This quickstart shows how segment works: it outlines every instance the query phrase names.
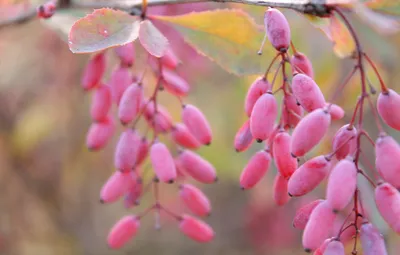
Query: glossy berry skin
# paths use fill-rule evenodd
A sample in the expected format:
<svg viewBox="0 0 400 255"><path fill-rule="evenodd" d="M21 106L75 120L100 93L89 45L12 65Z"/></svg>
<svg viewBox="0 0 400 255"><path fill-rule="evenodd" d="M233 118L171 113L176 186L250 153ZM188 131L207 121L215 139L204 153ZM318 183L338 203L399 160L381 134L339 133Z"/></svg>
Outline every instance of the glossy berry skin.
<svg viewBox="0 0 400 255"><path fill-rule="evenodd" d="M143 93L143 89L141 85L135 83L131 85L124 91L120 101L120 103L118 107L118 116L122 124L125 125L129 123L135 119L138 115L142 109L144 97Z"/></svg>
<svg viewBox="0 0 400 255"><path fill-rule="evenodd" d="M328 203L333 209L336 212L343 210L350 202L352 200L357 184L357 169L354 163L351 158L347 158L340 161L336 165L330 173L327 187L326 198Z"/></svg>
<svg viewBox="0 0 400 255"><path fill-rule="evenodd" d="M212 133L211 128L206 118L202 112L196 107L192 105L188 104L184 106L182 113L182 118L183 122L196 139L203 145L207 145L211 144L212 138Z"/></svg>
<svg viewBox="0 0 400 255"><path fill-rule="evenodd" d="M204 222L197 219L191 216L187 215L183 215L181 220L179 224L179 227L180 231L193 240L198 242L203 243L209 242L213 240L215 234L212 228Z"/></svg>
<svg viewBox="0 0 400 255"><path fill-rule="evenodd" d="M388 183L382 183L375 188L375 200L378 210L383 218L388 224L396 233L400 234L400 194L398 190Z"/></svg>
<svg viewBox="0 0 400 255"><path fill-rule="evenodd" d="M292 80L292 87L293 93L297 100L300 104L307 112L311 112L319 108L323 108L326 102L324 96L321 91L319 87L312 78L304 74L296 74Z"/></svg>
<svg viewBox="0 0 400 255"><path fill-rule="evenodd" d="M285 205L289 200L290 198L288 195L287 186L288 182L280 173L276 173L278 174L275 176L273 187L273 198L276 204L276 205L281 206Z"/></svg>
<svg viewBox="0 0 400 255"><path fill-rule="evenodd" d="M273 148L274 162L278 170L283 178L287 179L294 173L298 166L297 159L291 156L290 148L291 144L291 136L286 132L281 131L277 133L274 139L273 144Z"/></svg>
<svg viewBox="0 0 400 255"><path fill-rule="evenodd" d="M290 27L288 22L284 15L278 10L274 8L269 8L265 13L264 18L264 22L266 33L270 42L277 51L286 52L289 47L290 43L291 37Z"/></svg>
<svg viewBox="0 0 400 255"><path fill-rule="evenodd" d="M89 90L93 88L99 84L102 78L105 71L106 65L106 60L104 52L100 52L92 56L85 68L83 73L82 82L81 80L82 85L85 90Z"/></svg>
<svg viewBox="0 0 400 255"><path fill-rule="evenodd" d="M129 215L124 217L117 222L112 228L109 233L107 240L108 246L113 249L119 249L121 248L136 235L138 230L140 226L140 222L138 218L137 217L133 215Z"/></svg>
<svg viewBox="0 0 400 255"><path fill-rule="evenodd" d="M329 238L331 234L333 225L336 215L326 201L325 201L315 206L317 207L313 210L304 230L302 240L303 246L306 252L310 252L315 250L319 248L327 238Z"/></svg>
<svg viewBox="0 0 400 255"><path fill-rule="evenodd" d="M303 206L297 210L295 216L293 220L293 227L297 229L304 229L307 223L312 212L315 208L318 205L325 200L319 199L317 200L315 200Z"/></svg>
<svg viewBox="0 0 400 255"><path fill-rule="evenodd" d="M104 148L111 139L115 131L115 123L113 119L109 116L106 119L100 122L95 123L91 124L91 125L87 134L86 139L86 146L87 146L89 150L94 151L100 150L100 149Z"/></svg>
<svg viewBox="0 0 400 255"><path fill-rule="evenodd" d="M288 184L288 189L289 195L294 196L302 196L310 192L316 188L323 180L328 174L331 166L330 161L324 156L318 156L311 159L306 162L296 170L290 178Z"/></svg>
<svg viewBox="0 0 400 255"><path fill-rule="evenodd" d="M150 151L150 159L154 170L158 179L163 182L168 183L173 183L177 176L177 173L175 165L174 160L168 148L164 143L156 142L151 146Z"/></svg>
<svg viewBox="0 0 400 255"><path fill-rule="evenodd" d="M213 165L201 157L197 154L189 150L185 150L179 154L179 160L186 173L196 180L202 183L214 183L217 179L216 171Z"/></svg>
<svg viewBox="0 0 400 255"><path fill-rule="evenodd" d="M211 204L208 198L207 197L200 189L193 185L189 184L184 184L180 186L179 196L188 209L189 209L195 214L202 217L207 216L211 213Z"/></svg>
<svg viewBox="0 0 400 255"><path fill-rule="evenodd" d="M243 190L244 189L249 189L255 186L262 178L265 175L269 168L271 160L271 157L268 151L262 150L253 155L243 170L240 177L240 184Z"/></svg>
<svg viewBox="0 0 400 255"><path fill-rule="evenodd" d="M386 255L388 254L386 250L385 242L382 235L377 228L370 223L366 223L361 226L360 235L361 245L363 250L363 254L366 255Z"/></svg>
<svg viewBox="0 0 400 255"><path fill-rule="evenodd" d="M307 75L312 79L314 79L314 73L311 61L310 61L306 55L300 52L296 52L292 57L291 59L291 63L295 71L300 72L298 73L303 73Z"/></svg>
<svg viewBox="0 0 400 255"><path fill-rule="evenodd" d="M274 123L277 117L278 109L277 111L278 106L275 97L269 93L265 93L258 99L253 108L250 118L250 129L253 137L259 142L266 140L270 136L273 131L274 127Z"/></svg>
<svg viewBox="0 0 400 255"><path fill-rule="evenodd" d="M330 124L331 120L331 116L326 110L322 109L317 109L306 116L300 121L294 130L292 134L292 141L291 143L292 155L298 157L303 156L317 145L323 138L328 131Z"/></svg>
<svg viewBox="0 0 400 255"><path fill-rule="evenodd" d="M335 240L331 240L333 241L329 242L323 254L326 255L345 255L345 252L343 244L339 241Z"/></svg>
<svg viewBox="0 0 400 255"><path fill-rule="evenodd" d="M241 152L247 150L251 145L254 141L253 137L251 133L250 126L250 120L247 120L241 127L237 132L235 136L234 143L234 147L237 152Z"/></svg>
<svg viewBox="0 0 400 255"><path fill-rule="evenodd" d="M171 136L175 143L186 148L191 149L197 149L202 146L201 145L199 141L197 140L183 123L178 123L172 128L171 132Z"/></svg>
<svg viewBox="0 0 400 255"><path fill-rule="evenodd" d="M99 85L95 90L93 95L90 112L93 121L97 121L99 122L106 119L109 112L111 108L112 104L111 90L109 86L105 85Z"/></svg>
<svg viewBox="0 0 400 255"><path fill-rule="evenodd" d="M170 93L177 96L187 96L189 92L190 88L189 84L183 78L179 76L176 72L169 69L162 69L162 73L163 85L166 90Z"/></svg>
<svg viewBox="0 0 400 255"><path fill-rule="evenodd" d="M400 188L400 147L398 143L390 136L380 136L377 140L375 146L375 151L376 159L375 163L378 171L384 180L388 182L397 188Z"/></svg>
<svg viewBox="0 0 400 255"><path fill-rule="evenodd" d="M354 126L350 127L350 126L351 125L347 124L343 126L336 132L336 133L332 141L332 151L336 152L335 157L339 160L346 158L346 156L351 155L355 151L357 140L356 142L357 131L355 127Z"/></svg>
<svg viewBox="0 0 400 255"><path fill-rule="evenodd" d="M380 116L386 124L393 128L397 130L400 130L400 113L393 109L399 109L400 105L400 95L396 92L390 89L386 92L381 92L378 98L377 103L377 109Z"/></svg>
<svg viewBox="0 0 400 255"><path fill-rule="evenodd" d="M271 89L271 86L267 80L263 77L258 77L251 85L248 90L247 93L245 100L245 106L244 106L247 116L250 117L253 109L254 105L261 96L265 93Z"/></svg>

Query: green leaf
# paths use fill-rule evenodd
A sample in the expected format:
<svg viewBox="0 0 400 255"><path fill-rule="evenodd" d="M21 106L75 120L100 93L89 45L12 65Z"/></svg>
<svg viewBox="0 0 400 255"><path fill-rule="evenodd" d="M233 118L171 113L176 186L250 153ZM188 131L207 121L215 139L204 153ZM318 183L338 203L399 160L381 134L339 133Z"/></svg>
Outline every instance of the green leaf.
<svg viewBox="0 0 400 255"><path fill-rule="evenodd" d="M70 50L74 53L91 53L101 51L105 49L122 45L135 41L139 35L140 22L137 18L132 16L125 12L106 8L102 8L94 11L94 12L79 20L73 25L69 34L69 44Z"/></svg>
<svg viewBox="0 0 400 255"><path fill-rule="evenodd" d="M274 56L275 52L271 46L265 47L263 52L263 56L257 56L257 52L261 44L264 34L262 28L256 24L252 18L246 13L240 10L222 9L224 10L218 10L199 12L194 12L178 16L151 16L151 18L166 22L171 25L180 32L184 39L200 53L214 61L226 70L237 75L262 74L267 67L268 60Z"/></svg>
<svg viewBox="0 0 400 255"><path fill-rule="evenodd" d="M169 45L168 39L153 25L151 21L147 20L146 20L140 23L139 38L140 42L147 52L156 57L162 57L167 49Z"/></svg>

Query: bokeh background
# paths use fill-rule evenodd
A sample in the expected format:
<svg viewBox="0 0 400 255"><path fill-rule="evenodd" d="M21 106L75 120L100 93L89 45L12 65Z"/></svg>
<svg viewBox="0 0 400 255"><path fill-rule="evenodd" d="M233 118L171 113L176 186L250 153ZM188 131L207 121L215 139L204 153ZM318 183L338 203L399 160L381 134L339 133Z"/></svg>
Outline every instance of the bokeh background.
<svg viewBox="0 0 400 255"><path fill-rule="evenodd" d="M233 150L233 139L237 130L246 119L243 103L247 89L255 77L237 77L229 74L203 56L199 55L184 42L177 33L164 25L158 24L170 40L172 47L183 63L178 69L179 73L189 81L193 90L185 101L195 104L204 112L211 124L215 139L210 147L203 148L198 152L216 166L220 180L217 184L201 186L212 201L213 209L212 215L206 220L216 231L216 239L210 244L198 244L188 239L179 232L176 221L166 216L161 218L162 230L154 230L154 218L151 214L143 220L138 236L126 247L119 251L113 251L108 248L105 240L109 230L121 216L143 210L153 199L147 195L141 207L130 210L124 208L121 201L112 205L99 204L99 190L113 171L113 150L117 137L101 152L89 152L85 146L85 136L91 122L89 112L91 94L82 90L80 83L83 68L89 56L72 54L58 33L36 19L26 23L0 28L0 254L13 255L47 255L178 254L198 255L203 254L259 254L274 255L305 254L301 247L301 231L292 228L292 219L296 209L300 205L317 198L323 198L326 182L305 198L292 199L285 207L277 207L272 200L272 181L277 169L271 168L267 176L252 191L241 191L238 182L239 174L249 158L263 146L255 144L248 151L238 154ZM317 81L328 98L352 67L352 61L338 59L332 51L331 42L319 31L300 15L291 11L286 11L291 27L296 48L309 56L313 62ZM399 53L400 47L400 35L384 37L354 19L354 23L366 50L380 67L383 76L389 87L397 88L400 77ZM261 25L264 8L222 4L191 4L185 5L151 8L149 12L168 15L180 14L194 10L203 10L213 8L241 8L250 13ZM329 141L339 127L349 120L359 89L359 81L355 78L348 86L337 103L347 110L344 120L334 122L326 142L316 149L313 154L330 152ZM400 238L391 231L375 212L371 217L385 235L390 255L399 254ZM162 200L168 207L177 212L185 211L177 198L177 186L162 185ZM180 121L179 101L161 92L161 101L170 111L176 121ZM134 72L141 73L145 64L142 50L137 44L138 59L133 67ZM377 132L370 111L366 111L366 128L374 138ZM370 187L363 185L363 200L373 209L373 202ZM108 74L112 71L117 62L110 52ZM367 158L373 159L372 148L364 143ZM368 75L373 84L378 85L373 73L369 71ZM366 171L372 174L368 163L364 162ZM149 76L144 80L151 84L154 80ZM398 134L386 128L393 136L400 138ZM265 57L265 68L272 59Z"/></svg>

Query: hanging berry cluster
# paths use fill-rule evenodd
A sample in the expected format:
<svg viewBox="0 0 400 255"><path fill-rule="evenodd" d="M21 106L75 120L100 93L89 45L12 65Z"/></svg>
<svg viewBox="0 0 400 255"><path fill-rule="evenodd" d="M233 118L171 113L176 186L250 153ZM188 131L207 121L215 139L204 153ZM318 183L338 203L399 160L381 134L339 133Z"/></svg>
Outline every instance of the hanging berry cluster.
<svg viewBox="0 0 400 255"><path fill-rule="evenodd" d="M188 95L191 86L177 73L179 61L170 48L162 58L149 57L149 65L157 76L157 80L152 93L147 98L144 89L143 72L141 80L131 71L135 61L135 51L133 43L115 48L114 52L119 60L119 64L112 72L108 81L104 83L103 78L106 68L106 52L97 53L89 61L83 74L82 83L84 89L92 94L92 100L90 112L93 122L87 134L87 147L93 151L101 150L108 144L116 131L117 118L124 128L115 147L114 166L116 170L103 186L100 193L100 201L105 204L115 202L123 197L125 208L138 206L143 195L147 192L154 192L154 203L148 208L137 214L125 216L117 222L111 230L108 237L108 245L112 248L116 249L120 248L135 236L140 225L140 220L152 210L156 215L156 226L159 226L159 214L161 210L179 221L179 230L192 239L199 242L210 242L214 236L212 228L202 221L188 214L178 215L167 208L159 198L162 185L175 183L179 186L178 196L187 209L199 217L207 217L211 211L210 201L204 193L194 185L186 182L191 178L201 183L208 184L214 183L217 179L215 167L193 151L204 145L209 145L212 140L212 132L209 124L202 112L195 105L183 104L181 98ZM167 109L157 102L157 95L163 89L179 99L182 106L182 123L174 123ZM169 137L174 148L170 148L159 140L160 135ZM144 131L140 131L137 124L142 118L145 122L147 127ZM149 173L149 168L144 164L148 158L154 173ZM113 117L113 105L117 107L115 117Z"/></svg>
<svg viewBox="0 0 400 255"><path fill-rule="evenodd" d="M360 199L362 195L358 187L357 176L362 174L375 190L376 205L382 217L396 233L400 234L400 194L398 190L400 186L400 145L384 132L379 119L378 114L388 126L400 131L400 114L396 111L400 106L400 96L394 91L386 88L372 60L362 51L357 37L351 25L339 9L333 9L344 21L357 45L356 63L352 72L338 89L339 93L358 70L361 78L361 94L357 101L351 121L340 128L333 137L331 153L314 157L301 164L301 159L320 143L329 131L331 122L343 118L344 112L340 106L334 104L337 94L331 100L327 101L314 79L313 67L310 61L303 53L297 52L291 40L290 27L284 15L278 9L268 8L264 17L266 36L277 51L276 57L272 61L264 76L257 78L249 88L245 101L244 109L249 118L237 132L234 142L235 151L242 152L249 148L254 141L265 143L265 148L252 156L240 175L240 184L243 189L249 189L255 186L267 172L272 160L278 170L273 184L273 198L277 205L284 205L292 198L306 195L319 186L324 180L328 178L325 199L317 199L297 210L293 223L293 227L304 230L302 240L305 251L320 254L345 255L344 245L354 239L353 255L357 253L357 239L360 238L364 254L387 254L383 238L375 226L369 222L369 213ZM377 177L373 181L360 166L361 140L364 136L375 148ZM381 92L378 98L376 111L371 99L375 91L367 91L365 67L367 61L378 77L381 84ZM369 103L380 133L375 142L363 128L364 102ZM334 222L341 213L347 215L339 230L334 233ZM271 68L278 59L281 59L271 82L267 78ZM284 93L280 110L275 96L278 92ZM282 84L277 88L275 82L279 72L282 76ZM294 55L288 54L290 47Z"/></svg>

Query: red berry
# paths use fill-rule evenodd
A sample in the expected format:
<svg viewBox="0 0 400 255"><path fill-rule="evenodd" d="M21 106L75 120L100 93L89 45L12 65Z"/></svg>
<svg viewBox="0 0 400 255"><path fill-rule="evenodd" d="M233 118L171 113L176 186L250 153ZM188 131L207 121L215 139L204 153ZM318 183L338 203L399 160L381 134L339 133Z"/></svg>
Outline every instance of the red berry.
<svg viewBox="0 0 400 255"><path fill-rule="evenodd" d="M109 86L105 85L101 85L96 88L96 89L93 96L91 106L91 111L90 111L93 121L99 121L99 122L107 118L107 116L111 108L112 104L111 91Z"/></svg>
<svg viewBox="0 0 400 255"><path fill-rule="evenodd" d="M240 178L240 184L243 189L249 189L255 186L267 172L269 168L271 159L270 153L264 150L261 150L254 154L245 167L242 172Z"/></svg>
<svg viewBox="0 0 400 255"><path fill-rule="evenodd" d="M289 47L290 43L291 37L290 27L288 22L284 15L278 10L274 8L269 8L265 13L264 19L265 29L269 40L275 49L282 52L286 52Z"/></svg>
<svg viewBox="0 0 400 255"><path fill-rule="evenodd" d="M298 163L296 158L292 157L290 150L291 142L291 136L286 132L282 131L282 132L277 133L273 142L273 149L274 161L277 168L283 178L288 179L294 172L298 168Z"/></svg>
<svg viewBox="0 0 400 255"><path fill-rule="evenodd" d="M141 140L141 138L135 130L128 129L121 133L119 140L116 146L114 158L114 164L116 168L122 171L129 171L133 169L136 164L139 145Z"/></svg>
<svg viewBox="0 0 400 255"><path fill-rule="evenodd" d="M357 141L356 142L357 131L355 127L354 126L350 127L349 124L345 124L347 125L342 126L336 133L332 141L332 150L337 153L335 153L336 158L339 160L343 159L347 156L352 154L355 150Z"/></svg>
<svg viewBox="0 0 400 255"><path fill-rule="evenodd" d="M304 74L296 74L292 80L292 87L293 93L297 100L300 104L307 112L311 112L319 108L323 108L325 105L325 99L319 87L312 78Z"/></svg>
<svg viewBox="0 0 400 255"><path fill-rule="evenodd" d="M87 64L83 73L82 82L81 80L82 85L85 90L89 90L93 88L99 84L102 78L105 71L106 65L106 60L104 52L101 52L96 54L91 58Z"/></svg>
<svg viewBox="0 0 400 255"><path fill-rule="evenodd" d="M131 66L134 64L135 58L135 48L133 43L129 43L115 48L115 52L118 57L120 60L122 65L125 66Z"/></svg>
<svg viewBox="0 0 400 255"><path fill-rule="evenodd" d="M121 98L120 103L118 107L118 116L122 124L125 125L129 123L137 117L140 112L142 108L144 95L143 94L143 90L142 86L134 83L134 84L130 85L124 92Z"/></svg>
<svg viewBox="0 0 400 255"><path fill-rule="evenodd" d="M382 136L377 139L375 146L376 162L376 167L378 171L384 180L388 182L397 188L400 188L400 147L398 143L390 136Z"/></svg>
<svg viewBox="0 0 400 255"><path fill-rule="evenodd" d="M315 200L303 206L297 210L293 220L293 227L299 229L304 229L307 223L312 212L315 208L318 205L325 200L319 199L317 200Z"/></svg>
<svg viewBox="0 0 400 255"><path fill-rule="evenodd" d="M103 203L111 203L116 201L125 194L125 193L132 185L132 179L131 174L133 173L127 172L123 172L117 171L112 174L107 181L103 186L100 193L100 201Z"/></svg>
<svg viewBox="0 0 400 255"><path fill-rule="evenodd" d="M144 137L142 137L138 150L137 156L137 160L136 165L140 165L146 158L148 154L149 148L149 144L148 140Z"/></svg>
<svg viewBox="0 0 400 255"><path fill-rule="evenodd" d="M189 209L195 214L199 216L208 216L211 212L211 205L209 200L205 194L198 188L193 185L189 184L184 184L180 186L180 190L179 195L182 200L188 209Z"/></svg>
<svg viewBox="0 0 400 255"><path fill-rule="evenodd" d="M175 143L186 148L191 149L198 149L201 145L198 140L197 140L183 123L178 123L172 128L171 135L171 136Z"/></svg>
<svg viewBox="0 0 400 255"><path fill-rule="evenodd" d="M187 174L188 174L193 178L198 181L204 183L214 183L217 179L215 168L207 161L194 152L188 150L184 150L179 156L179 160Z"/></svg>
<svg viewBox="0 0 400 255"><path fill-rule="evenodd" d="M330 242L329 242L323 254L326 255L345 255L345 252L343 244L339 241L333 240Z"/></svg>
<svg viewBox="0 0 400 255"><path fill-rule="evenodd" d="M184 106L182 113L182 120L189 130L200 143L204 145L208 145L211 143L212 137L212 133L211 128L207 120L202 112L196 107L188 104Z"/></svg>
<svg viewBox="0 0 400 255"><path fill-rule="evenodd" d="M298 124L302 117L304 112L302 107L301 106L297 104L297 101L293 94L286 94L284 97L282 108L283 126L286 128L293 128Z"/></svg>
<svg viewBox="0 0 400 255"><path fill-rule="evenodd" d="M254 140L251 133L250 128L250 120L247 120L237 132L235 136L234 145L235 149L237 152L241 152L246 150L250 147Z"/></svg>
<svg viewBox="0 0 400 255"><path fill-rule="evenodd" d="M270 136L274 129L274 123L278 113L277 108L277 103L275 97L269 93L265 93L258 99L253 108L250 118L250 127L252 135L255 139L259 142L266 140Z"/></svg>
<svg viewBox="0 0 400 255"><path fill-rule="evenodd" d="M176 179L177 175L174 160L166 145L162 143L158 142L151 146L150 151L150 157L152 165L157 177L160 181L168 183L172 183Z"/></svg>
<svg viewBox="0 0 400 255"><path fill-rule="evenodd" d="M292 56L291 61L291 63L295 71L308 75L311 79L314 79L314 73L311 61L309 60L305 54L298 52L297 52Z"/></svg>
<svg viewBox="0 0 400 255"><path fill-rule="evenodd" d="M171 48L168 48L165 52L164 56L160 58L160 60L162 65L171 69L176 69L176 68L180 62L180 61L174 53Z"/></svg>
<svg viewBox="0 0 400 255"><path fill-rule="evenodd" d="M252 83L248 90L245 100L245 111L248 117L250 117L254 105L259 98L260 97L265 93L271 89L271 86L267 80L263 77L259 77Z"/></svg>
<svg viewBox="0 0 400 255"><path fill-rule="evenodd" d="M376 187L375 192L375 201L378 209L380 213L383 218L388 224L396 233L400 234L400 194L398 190L388 183L382 183Z"/></svg>
<svg viewBox="0 0 400 255"><path fill-rule="evenodd" d="M133 184L128 190L125 194L124 199L124 207L128 209L134 206L139 204L139 201L143 193L143 184L141 179L137 177L137 178L134 179L134 183Z"/></svg>
<svg viewBox="0 0 400 255"><path fill-rule="evenodd" d="M171 129L173 125L173 121L171 116L167 110L167 109L158 104L157 105L157 113L155 110L154 100L150 102L149 103L148 102L144 113L146 120L150 127L152 127L156 132L165 133L171 130Z"/></svg>
<svg viewBox="0 0 400 255"><path fill-rule="evenodd" d="M286 179L278 172L276 176L275 177L273 187L273 198L275 202L278 206L282 206L286 204L289 200L290 198L288 195L287 185L288 183L287 179Z"/></svg>
<svg viewBox="0 0 400 255"><path fill-rule="evenodd" d="M56 10L56 3L53 1L49 1L45 3L37 8L37 15L40 19L41 18L47 19L51 17L55 14Z"/></svg>
<svg viewBox="0 0 400 255"><path fill-rule="evenodd" d="M106 119L100 122L94 123L91 125L86 137L86 144L90 151L91 150L99 150L105 147L112 137L115 131L115 124L113 119L109 116Z"/></svg>
<svg viewBox="0 0 400 255"><path fill-rule="evenodd" d="M386 255L388 254L386 250L384 238L383 237L377 228L370 223L366 223L361 226L360 236L361 244L363 250L363 254L366 255Z"/></svg>
<svg viewBox="0 0 400 255"><path fill-rule="evenodd" d="M327 108L330 104L329 112L332 120L338 120L343 118L345 114L345 111L339 105L327 103L325 105Z"/></svg>
<svg viewBox="0 0 400 255"><path fill-rule="evenodd" d="M174 71L164 68L162 71L163 85L167 91L174 95L179 96L185 96L189 93L190 87L188 83Z"/></svg>
<svg viewBox="0 0 400 255"><path fill-rule="evenodd" d="M394 111L394 109L399 109L400 107L400 95L398 94L393 90L390 89L386 92L381 92L378 98L377 102L377 106L378 112L381 117L386 124L393 128L397 130L400 130L400 115L398 111Z"/></svg>
<svg viewBox="0 0 400 255"><path fill-rule="evenodd" d="M109 83L111 89L113 101L118 105L120 104L120 101L126 89L131 85L132 81L131 73L129 68L127 67L119 67L113 71L110 78Z"/></svg>
<svg viewBox="0 0 400 255"><path fill-rule="evenodd" d="M212 228L204 222L197 219L191 216L187 215L183 215L181 220L179 226L180 231L186 235L188 237L198 242L199 242L203 243L212 241L214 237L214 232Z"/></svg>
<svg viewBox="0 0 400 255"><path fill-rule="evenodd" d="M124 217L117 222L110 231L108 236L107 243L108 241L108 246L113 249L118 249L122 247L136 235L138 230L140 226L140 222L138 218L137 217L133 215L129 215Z"/></svg>

